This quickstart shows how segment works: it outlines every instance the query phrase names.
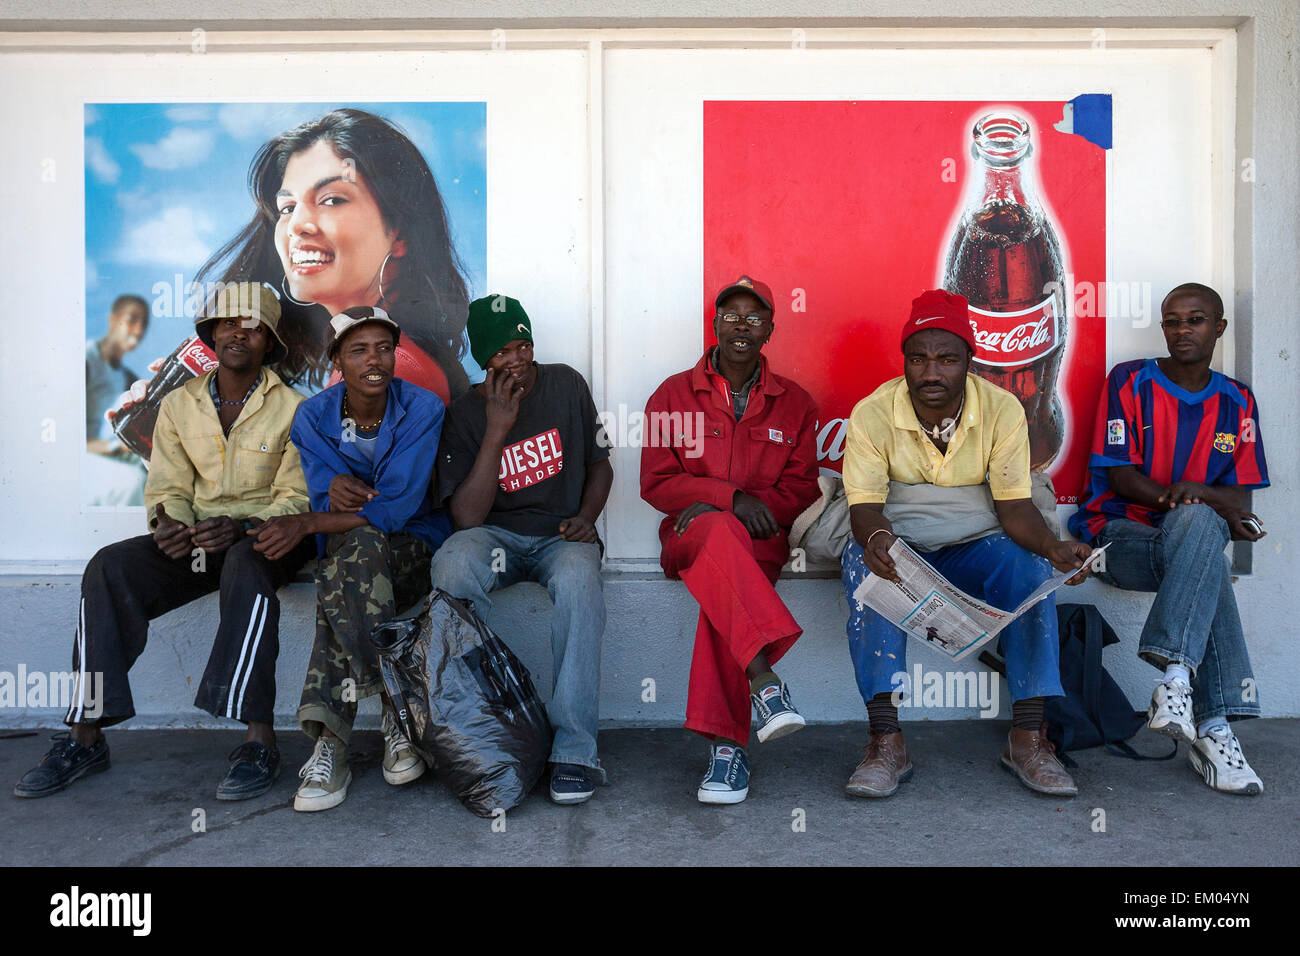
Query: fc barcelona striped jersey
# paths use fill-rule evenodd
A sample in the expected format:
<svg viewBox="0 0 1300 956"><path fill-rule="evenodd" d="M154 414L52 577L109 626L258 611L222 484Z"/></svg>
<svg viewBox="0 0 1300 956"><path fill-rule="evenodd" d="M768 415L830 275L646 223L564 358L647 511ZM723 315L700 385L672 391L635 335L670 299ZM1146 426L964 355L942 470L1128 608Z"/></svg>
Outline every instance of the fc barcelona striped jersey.
<svg viewBox="0 0 1300 956"><path fill-rule="evenodd" d="M1151 526L1158 526L1166 513L1124 499L1110 488L1108 468L1132 465L1165 488L1181 480L1209 485L1267 486L1269 482L1255 396L1246 385L1212 370L1208 386L1193 394L1173 383L1160 369L1155 359L1125 362L1112 369L1099 404L1084 504L1068 521L1072 534L1089 542L1111 518L1126 518Z"/></svg>

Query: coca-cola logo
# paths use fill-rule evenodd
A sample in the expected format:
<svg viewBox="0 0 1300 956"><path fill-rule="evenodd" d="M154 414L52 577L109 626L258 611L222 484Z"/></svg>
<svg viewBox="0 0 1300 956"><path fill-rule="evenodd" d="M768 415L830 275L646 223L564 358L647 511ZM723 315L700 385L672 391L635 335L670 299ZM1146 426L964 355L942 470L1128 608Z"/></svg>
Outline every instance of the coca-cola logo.
<svg viewBox="0 0 1300 956"><path fill-rule="evenodd" d="M969 307L970 321L976 343L975 360L984 364L999 366L1020 366L1036 361L1049 353L1060 344L1056 298L1054 294L1031 308L1014 312L991 312Z"/></svg>
<svg viewBox="0 0 1300 956"><path fill-rule="evenodd" d="M195 338L180 353L180 362L196 376L203 374L217 367L219 363L214 354L203 342Z"/></svg>

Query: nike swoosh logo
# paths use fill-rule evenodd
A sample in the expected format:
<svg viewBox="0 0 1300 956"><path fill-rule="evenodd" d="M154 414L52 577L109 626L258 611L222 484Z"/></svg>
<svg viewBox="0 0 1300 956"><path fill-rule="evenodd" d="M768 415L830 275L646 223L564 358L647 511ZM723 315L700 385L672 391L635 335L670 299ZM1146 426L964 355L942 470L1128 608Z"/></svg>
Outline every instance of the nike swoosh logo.
<svg viewBox="0 0 1300 956"><path fill-rule="evenodd" d="M943 316L935 316L927 318L914 320L916 321L913 323L918 325L923 324L943 318Z"/></svg>

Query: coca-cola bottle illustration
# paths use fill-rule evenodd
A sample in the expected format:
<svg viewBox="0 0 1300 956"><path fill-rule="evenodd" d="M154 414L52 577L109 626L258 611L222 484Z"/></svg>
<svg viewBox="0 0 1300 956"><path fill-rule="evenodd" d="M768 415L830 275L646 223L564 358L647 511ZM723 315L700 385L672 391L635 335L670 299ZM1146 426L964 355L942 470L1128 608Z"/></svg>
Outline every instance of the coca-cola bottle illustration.
<svg viewBox="0 0 1300 956"><path fill-rule="evenodd" d="M166 359L150 382L144 398L116 416L113 421L114 430L121 442L145 460L150 459L153 445L153 432L161 402L166 395L189 380L215 368L218 364L215 354L196 336L186 340Z"/></svg>
<svg viewBox="0 0 1300 956"><path fill-rule="evenodd" d="M1063 284L1065 273L1059 241L1036 196L1031 160L1030 126L1026 119L1007 113L985 115L974 125L972 154L976 159L966 205L949 247L944 270L944 289L967 297L977 345L971 371L1018 396L1024 407L1028 426L1032 470L1044 470L1058 456L1063 438L1063 413L1056 386L1067 337L1068 319Z"/></svg>

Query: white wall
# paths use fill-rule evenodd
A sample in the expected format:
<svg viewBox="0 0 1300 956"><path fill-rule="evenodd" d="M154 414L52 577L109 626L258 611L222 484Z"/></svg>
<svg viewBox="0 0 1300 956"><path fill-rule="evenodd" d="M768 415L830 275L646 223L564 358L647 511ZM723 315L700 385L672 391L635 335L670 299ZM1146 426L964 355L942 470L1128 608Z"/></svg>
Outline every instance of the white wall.
<svg viewBox="0 0 1300 956"><path fill-rule="evenodd" d="M171 21L168 37L110 38L118 53L65 52L98 41L84 35L57 39L64 53L26 53L55 38L0 36L0 121L9 134L0 167L6 229L0 232L0 265L9 301L0 324L0 515L0 571L74 571L95 548L139 529L138 517L78 515L74 442L41 443L40 420L79 422L81 373L81 102L134 93L139 99L475 99L489 102L489 284L519 294L552 337L546 353L590 375L600 405L638 407L655 384L699 355L700 102L717 98L965 97L985 99L1115 92L1115 147L1109 172L1109 276L1167 288L1193 271L1210 275L1236 303L1235 342L1249 364L1226 367L1255 385L1275 487L1255 500L1271 535L1254 550L1254 573L1237 587L1266 714L1300 715L1300 679L1289 612L1289 542L1300 534L1300 520L1286 503L1297 491L1295 360L1300 360L1296 210L1300 195L1293 119L1300 111L1286 45L1300 18L1289 0L1247 4L1261 19L1241 30L1126 31L1107 22L1106 49L1091 49L1092 25L1083 15L1102 6L1034 0L1004 7L1005 15L1077 16L1068 31L965 32L949 21L931 31L819 26L806 4L736 4L733 15L806 17L806 50L790 51L790 28L627 33L568 29L529 34L526 16L606 15L604 6L448 3L445 15L479 18L468 33L314 36L304 60L299 36L246 37L222 51L219 19L208 9L209 51L202 60L188 55L184 5L125 0L113 17ZM680 718L680 694L649 714L636 692L642 676L660 675L680 691L694 614L681 586L616 570L653 562L656 515L636 495L636 452L620 449L607 534L614 559L603 716L668 724ZM781 589L809 631L789 660L811 717L842 720L860 713L843 644L843 602L835 583L794 580ZM75 578L7 578L0 587L0 669L63 666L72 616L53 609L75 606ZM195 718L181 677L202 673L194 618L179 614L162 622L134 677L153 721ZM1091 583L1073 598L1097 601L1126 638L1106 659L1136 702L1150 692L1150 671L1132 658L1145 603ZM1111 362L1159 350L1151 331L1111 326ZM72 3L16 0L8 16L81 18L87 9ZM1228 12L1212 1L1135 5L1151 16L1212 16ZM400 2L350 9L354 15L427 16L422 6ZM629 8L634 16L692 16L679 4L641 2ZM52 185L39 182L41 160L53 156L76 176ZM651 339L630 336L631 318L646 313L659 322ZM516 624L536 630L538 605L516 602ZM490 50L494 17L510 17L503 50ZM822 16L862 14L859 3L819 6ZM910 16L912 5L889 2L871 8L883 15ZM222 16L262 16L262 7L230 4ZM1238 173L1242 159L1252 159L1254 178L1244 183ZM756 67L741 74L722 65L738 58ZM947 14L987 12L960 1ZM287 714L297 693L281 694Z"/></svg>

